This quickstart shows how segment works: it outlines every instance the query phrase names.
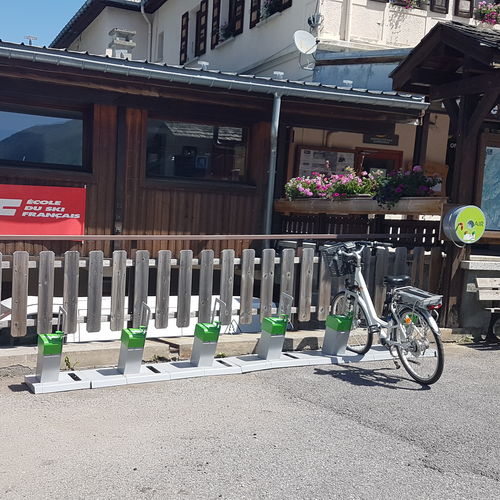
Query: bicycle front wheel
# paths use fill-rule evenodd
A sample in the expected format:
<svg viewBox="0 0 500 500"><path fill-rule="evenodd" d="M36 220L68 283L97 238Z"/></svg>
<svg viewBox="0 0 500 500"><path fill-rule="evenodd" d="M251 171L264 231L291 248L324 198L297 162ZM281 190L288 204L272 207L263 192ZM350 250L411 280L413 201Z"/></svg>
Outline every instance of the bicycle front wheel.
<svg viewBox="0 0 500 500"><path fill-rule="evenodd" d="M348 340L347 349L358 354L365 354L371 347L373 340L373 334L368 331L368 318L367 313L358 301L352 298L347 296L345 291L339 293L332 299L332 314L343 315L352 314L353 320L351 329Z"/></svg>
<svg viewBox="0 0 500 500"><path fill-rule="evenodd" d="M400 311L401 325L406 339L401 339L405 346L397 346L398 355L405 369L412 378L423 385L429 385L434 383L441 377L444 366L444 350L440 335L433 330L424 314L416 310L405 308Z"/></svg>

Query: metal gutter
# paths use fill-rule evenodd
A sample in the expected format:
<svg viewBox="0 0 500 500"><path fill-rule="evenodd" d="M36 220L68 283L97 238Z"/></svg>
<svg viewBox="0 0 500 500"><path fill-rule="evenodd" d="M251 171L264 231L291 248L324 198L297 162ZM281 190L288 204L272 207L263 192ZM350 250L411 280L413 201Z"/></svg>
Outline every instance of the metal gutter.
<svg viewBox="0 0 500 500"><path fill-rule="evenodd" d="M180 67L130 61L100 56L94 56L55 49L37 48L14 44L0 44L0 58L29 61L29 62L50 64L84 70L95 71L117 75L133 76L147 79L192 85L273 95L278 91L282 97L306 98L354 104L361 104L424 111L430 106L422 98L409 95L405 97L398 96L395 92L390 94L380 91L360 90L324 85L314 82L291 82L287 80L275 80L266 78L218 72L213 70L205 71L184 68Z"/></svg>

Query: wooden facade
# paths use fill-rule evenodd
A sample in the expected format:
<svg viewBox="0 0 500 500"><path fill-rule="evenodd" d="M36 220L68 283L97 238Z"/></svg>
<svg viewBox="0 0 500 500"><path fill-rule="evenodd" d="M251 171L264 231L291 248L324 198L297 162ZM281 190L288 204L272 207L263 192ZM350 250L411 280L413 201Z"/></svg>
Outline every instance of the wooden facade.
<svg viewBox="0 0 500 500"><path fill-rule="evenodd" d="M32 168L0 164L0 183L83 187L87 188L86 234L180 234L261 234L271 146L271 121L273 105L273 92L252 92L252 78L247 91L196 85L199 72L191 69L193 82L181 83L141 76L135 69L121 74L83 67L84 63L106 64L107 58L37 48L38 54L82 60L82 67L54 63L27 58L0 57L0 107L32 106L47 110L77 110L84 115L84 167L81 171ZM146 176L147 128L149 118L184 122L239 127L246 129L246 178L244 183L175 178L151 178ZM385 107L379 98L372 106L362 104L293 96L283 98L278 153L278 170L285 173L287 164L286 127L298 126L362 132L383 131L395 123L414 119L420 115L421 109L405 107L404 99L399 99L398 104ZM0 252L7 256L18 250L26 250L33 256L44 250L52 250L58 255L74 249L86 255L93 250L102 250L107 257L115 250L145 249L155 257L160 249L171 250L176 257L182 249L213 248L217 255L224 248L233 247L239 256L253 241L218 241L201 243L197 241L171 242L132 241L125 244L113 242L13 242L0 242ZM360 100L370 104L374 98L360 91ZM159 66L144 64L141 68L158 71Z"/></svg>
<svg viewBox="0 0 500 500"><path fill-rule="evenodd" d="M491 125L492 111L500 102L500 35L495 30L484 30L456 23L437 24L392 74L394 88L427 95L430 101L440 101L450 116L450 131L456 141L456 151L449 177L451 206L472 204L481 206L483 189L485 150L488 134L487 129L493 127L498 135L498 124ZM470 255L471 247L459 247L449 242L446 247L447 261L444 273L444 293L447 300L446 319L447 326L457 326L464 284L464 274L459 264ZM488 231L488 243L500 243L500 231Z"/></svg>

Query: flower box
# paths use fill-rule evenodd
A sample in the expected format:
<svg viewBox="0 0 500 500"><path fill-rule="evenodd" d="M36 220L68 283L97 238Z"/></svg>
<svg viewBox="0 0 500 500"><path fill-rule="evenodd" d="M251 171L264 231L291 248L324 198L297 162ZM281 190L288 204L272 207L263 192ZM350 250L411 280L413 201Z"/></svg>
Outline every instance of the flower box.
<svg viewBox="0 0 500 500"><path fill-rule="evenodd" d="M300 199L293 200L281 199L275 201L274 210L285 215L294 214L314 215L321 214L381 214L418 215L442 215L443 205L447 203L447 198L443 197L404 197L399 200L393 208L383 207L378 204L377 201L370 198L361 196L357 197L345 198L339 201L327 200L318 198Z"/></svg>

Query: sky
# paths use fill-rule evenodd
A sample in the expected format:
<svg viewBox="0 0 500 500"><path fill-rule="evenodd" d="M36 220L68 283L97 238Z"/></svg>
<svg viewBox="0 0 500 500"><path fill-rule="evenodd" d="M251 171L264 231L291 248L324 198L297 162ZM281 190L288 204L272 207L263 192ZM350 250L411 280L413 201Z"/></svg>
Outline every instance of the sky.
<svg viewBox="0 0 500 500"><path fill-rule="evenodd" d="M19 43L23 42L29 43L23 38L27 35L37 36L38 40L33 41L33 45L44 46L49 45L60 31L85 2L85 0L0 0L0 40Z"/></svg>

